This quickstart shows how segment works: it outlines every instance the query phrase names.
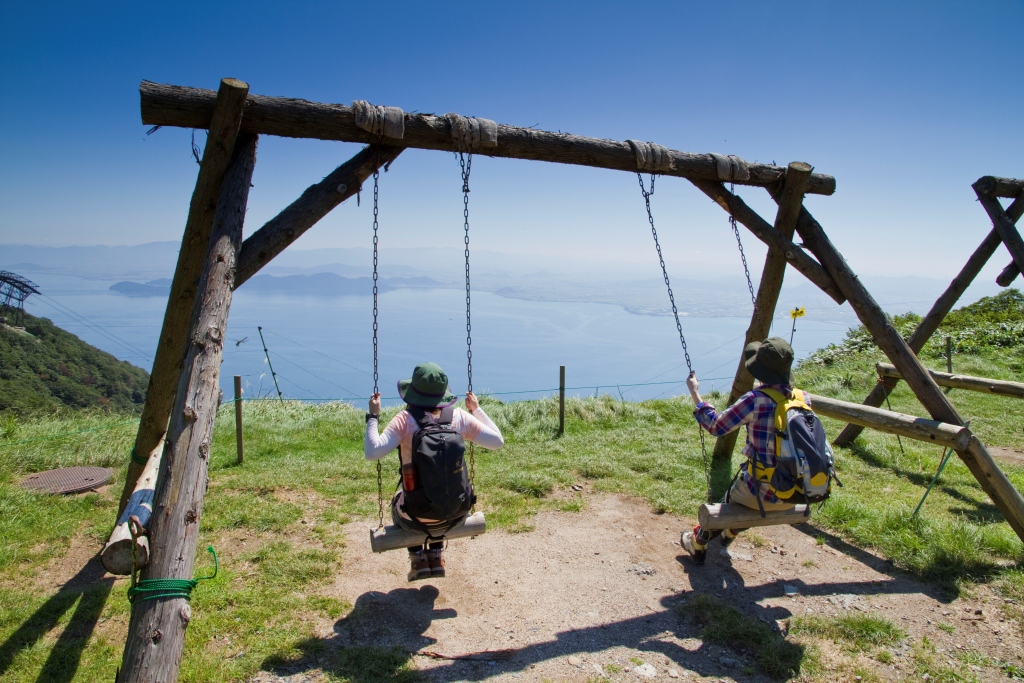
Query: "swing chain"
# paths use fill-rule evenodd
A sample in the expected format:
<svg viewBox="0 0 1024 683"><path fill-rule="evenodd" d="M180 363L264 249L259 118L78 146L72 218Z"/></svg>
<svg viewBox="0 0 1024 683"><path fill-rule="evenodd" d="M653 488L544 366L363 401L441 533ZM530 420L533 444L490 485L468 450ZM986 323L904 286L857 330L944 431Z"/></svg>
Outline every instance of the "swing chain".
<svg viewBox="0 0 1024 683"><path fill-rule="evenodd" d="M729 221L737 243L747 283L753 306L756 308L756 297L753 286L740 234L735 216L730 211ZM730 190L733 194L735 191L734 184L730 184Z"/></svg>
<svg viewBox="0 0 1024 683"><path fill-rule="evenodd" d="M466 291L466 323L468 392L472 392L473 385L472 378L471 296L470 275L469 226L469 183L472 160L472 153L465 154L459 151L459 160L463 185L462 189L464 209L464 243Z"/></svg>
<svg viewBox="0 0 1024 683"><path fill-rule="evenodd" d="M656 176L651 173L650 180L650 192L645 187L642 175L638 173L638 179L641 191L645 201L646 209L660 264L667 290L675 322L684 354L686 364L689 371L693 372L692 364L679 316L663 255L651 210L650 199L654 192L654 183Z"/></svg>
<svg viewBox="0 0 1024 683"><path fill-rule="evenodd" d="M377 459L377 473L378 495L378 512L379 522L377 530L384 528L384 512L382 486L382 468L381 461Z"/></svg>
<svg viewBox="0 0 1024 683"><path fill-rule="evenodd" d="M650 203L650 199L654 192L655 174L650 174L650 191L646 189L642 175L638 173L638 180L645 204L647 214L669 298L674 318L688 370L692 375L693 371L692 364L679 316L662 251L656 229ZM707 452L704 431L698 421L697 426L700 441L702 458L707 488L706 494L708 502L712 502L711 470Z"/></svg>
<svg viewBox="0 0 1024 683"><path fill-rule="evenodd" d="M373 307L373 393L377 394L379 390L378 382L379 378L378 366L378 226L379 162L379 146L377 150L378 157L373 174ZM382 465L380 460L377 460L378 507L378 515L379 521L378 530L384 527L383 487L382 482Z"/></svg>

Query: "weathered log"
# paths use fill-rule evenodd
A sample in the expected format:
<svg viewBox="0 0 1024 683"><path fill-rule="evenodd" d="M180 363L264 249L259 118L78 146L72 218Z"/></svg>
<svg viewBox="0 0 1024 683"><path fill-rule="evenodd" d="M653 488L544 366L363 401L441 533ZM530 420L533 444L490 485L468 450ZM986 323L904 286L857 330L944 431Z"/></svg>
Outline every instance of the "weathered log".
<svg viewBox="0 0 1024 683"><path fill-rule="evenodd" d="M934 420L962 426L963 420L947 397L933 380L919 360L825 234L822 228L804 207L797 224L797 231L812 250L819 258L850 302L858 317L869 331L880 348L899 370L904 379ZM1024 541L1024 499L996 464L982 443L974 438L966 451L956 451L1018 536ZM777 192L773 197L780 198Z"/></svg>
<svg viewBox="0 0 1024 683"><path fill-rule="evenodd" d="M999 235L1007 249L1013 258L1014 263L1019 271L1024 271L1024 242L1017 230L1012 219L1006 213L996 198L986 195L975 188L980 202L992 221L994 229Z"/></svg>
<svg viewBox="0 0 1024 683"><path fill-rule="evenodd" d="M100 554L101 562L107 571L116 575L130 575L134 560L137 567L144 567L149 561L149 545L147 536L141 536L134 540L135 547L133 552L133 541L128 522L132 515L136 517L144 529L151 516L156 478L161 460L163 445L162 441L150 453L147 463L125 508L119 517L114 529Z"/></svg>
<svg viewBox="0 0 1024 683"><path fill-rule="evenodd" d="M978 192L990 197L1019 198L1024 192L1024 179L1003 178L991 176L985 176L977 180L973 186Z"/></svg>
<svg viewBox="0 0 1024 683"><path fill-rule="evenodd" d="M363 182L379 167L390 164L402 150L401 148L371 146L364 149L332 172L320 182L307 188L302 195L243 242L234 287L238 287L259 271L266 264L336 207L360 191Z"/></svg>
<svg viewBox="0 0 1024 683"><path fill-rule="evenodd" d="M426 535L420 532L413 532L394 525L390 525L376 530L370 529L371 550L375 553L421 545L428 540ZM475 512L467 517L464 522L445 534L446 540L477 536L486 532L486 524L484 514L480 512Z"/></svg>
<svg viewBox="0 0 1024 683"><path fill-rule="evenodd" d="M813 411L820 415L857 424L883 432L902 436L962 451L968 448L971 436L970 430L962 426L866 406L859 404L817 395L809 395Z"/></svg>
<svg viewBox="0 0 1024 683"><path fill-rule="evenodd" d="M1017 398L1024 398L1024 383L986 378L929 370L930 374L939 386L962 389ZM899 379L903 378L892 364L876 363L876 371L880 377Z"/></svg>
<svg viewBox="0 0 1024 683"><path fill-rule="evenodd" d="M742 529L765 526L780 525L794 525L808 522L807 505L797 505L788 510L767 511L762 519L760 511L736 504L720 503L722 504L702 504L698 510L698 521L702 529L707 530Z"/></svg>
<svg viewBox="0 0 1024 683"><path fill-rule="evenodd" d="M751 342L764 340L769 332L784 278L787 261L785 254L777 248L770 247L767 254L755 301L752 317L745 335L744 348ZM811 166L802 162L794 162L789 165L784 183L782 199L773 226L784 239L792 240L807 181L811 173ZM747 370L742 352L727 404L730 405L753 388L754 379ZM729 468L715 468L731 470L731 458L739 432L735 430L716 439L712 462L729 463ZM712 485L716 489L722 487Z"/></svg>
<svg viewBox="0 0 1024 683"><path fill-rule="evenodd" d="M240 134L232 163L225 177L198 286L195 308L188 326L188 347L177 391L156 488L154 510L150 525L151 560L142 573L142 579L191 579L207 482L211 437L220 399L219 378L228 314L247 201L256 154L256 136ZM132 606L126 646L117 680L121 683L163 683L177 680L186 629L192 615L188 601L183 598L137 600Z"/></svg>
<svg viewBox="0 0 1024 683"><path fill-rule="evenodd" d="M185 353L187 324L192 313L198 280L209 241L214 212L226 170L231 159L242 116L248 85L235 79L223 79L205 128L210 128L189 210L147 391L146 398L134 446L134 453L149 454L164 437ZM125 507L144 466L133 459L129 467L119 506L119 516Z"/></svg>
<svg viewBox="0 0 1024 683"><path fill-rule="evenodd" d="M1007 266L1005 266L996 279L996 283L1002 287L1009 287L1020 273L1021 272L1016 263L1011 261Z"/></svg>
<svg viewBox="0 0 1024 683"><path fill-rule="evenodd" d="M908 341L908 345L915 354L919 353L953 307L1001 244L1001 240L997 232L993 229L970 257L962 269L924 317ZM876 384L862 404L879 408L898 383L898 379L886 378ZM850 424L846 426L834 442L835 446L849 446L863 430L862 426ZM1024 197L1020 197L1007 208L1007 214L1015 223L1024 213Z"/></svg>
<svg viewBox="0 0 1024 683"><path fill-rule="evenodd" d="M691 179L692 183L747 228L770 248L774 248L784 255L788 262L838 303L842 304L845 300L844 296L825 269L801 248L782 235L748 206L736 195L728 191L722 183Z"/></svg>
<svg viewBox="0 0 1024 683"><path fill-rule="evenodd" d="M243 131L259 134L365 143L377 142L376 137L356 126L353 110L347 105L316 103L298 99L249 95L242 124ZM498 146L477 150L473 153L495 157L514 158L588 166L633 172L638 170L636 154L627 142L599 139L498 124ZM209 125L214 99L212 91L143 81L140 86L142 118L144 124L204 128ZM388 139L388 143L398 146L447 151L458 151L446 118L427 114L405 114L404 139ZM672 168L658 173L694 179L719 180L716 161L709 155L668 150ZM739 184L762 186L777 182L784 177L786 169L772 165L750 163L748 180L735 180ZM829 175L813 174L807 187L807 193L831 195L835 190L835 179Z"/></svg>

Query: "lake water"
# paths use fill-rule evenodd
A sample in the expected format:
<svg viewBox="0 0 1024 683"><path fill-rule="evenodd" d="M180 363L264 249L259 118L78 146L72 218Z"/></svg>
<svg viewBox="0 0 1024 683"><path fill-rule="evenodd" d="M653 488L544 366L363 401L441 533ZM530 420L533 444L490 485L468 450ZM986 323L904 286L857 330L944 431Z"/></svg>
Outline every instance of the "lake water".
<svg viewBox="0 0 1024 683"><path fill-rule="evenodd" d="M533 398L557 392L559 365L565 365L568 395L609 394L631 401L685 393L686 366L672 317L631 314L614 304L539 302L506 298L485 292L473 292L473 376L475 392L496 394L505 400ZM351 400L362 405L372 390L372 301L366 296L308 296L249 294L244 288L234 294L221 379L225 398L232 396L232 375L241 375L247 397L276 395L257 328L261 326L284 397L311 400ZM408 377L417 362L436 361L448 372L453 391L464 395L467 375L464 294L454 289L392 291L380 296L379 339L379 385L387 403L398 403L395 382ZM107 291L110 283L49 274L24 272L45 294L28 299L27 311L48 318L89 343L148 370L152 362L166 301L161 297L130 298ZM693 363L704 389L728 389L740 352L748 317L681 318ZM830 320L800 320L793 344L799 358L826 344L840 340L852 321L843 308ZM773 333L788 338L790 320L778 319Z"/></svg>

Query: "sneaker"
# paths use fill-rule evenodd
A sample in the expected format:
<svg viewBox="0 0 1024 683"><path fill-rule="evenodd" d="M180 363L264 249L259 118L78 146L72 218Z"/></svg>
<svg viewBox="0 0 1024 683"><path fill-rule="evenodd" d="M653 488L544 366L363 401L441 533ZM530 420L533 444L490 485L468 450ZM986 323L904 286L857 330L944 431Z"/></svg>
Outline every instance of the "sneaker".
<svg viewBox="0 0 1024 683"><path fill-rule="evenodd" d="M432 574L430 563L427 556L427 551L420 550L418 551L409 553L411 568L408 574L408 581L413 581L430 578Z"/></svg>
<svg viewBox="0 0 1024 683"><path fill-rule="evenodd" d="M720 536L720 541L723 548L728 548L736 538L738 534L733 534L731 530L725 530Z"/></svg>
<svg viewBox="0 0 1024 683"><path fill-rule="evenodd" d="M445 577L445 565L443 557L443 551L442 547L437 549L431 549L427 550L427 555L431 576L435 578L441 578Z"/></svg>
<svg viewBox="0 0 1024 683"><path fill-rule="evenodd" d="M694 532L688 531L682 534L680 541L682 548L688 552L692 557L695 564L701 565L705 562L706 556L706 544L702 544L698 543Z"/></svg>

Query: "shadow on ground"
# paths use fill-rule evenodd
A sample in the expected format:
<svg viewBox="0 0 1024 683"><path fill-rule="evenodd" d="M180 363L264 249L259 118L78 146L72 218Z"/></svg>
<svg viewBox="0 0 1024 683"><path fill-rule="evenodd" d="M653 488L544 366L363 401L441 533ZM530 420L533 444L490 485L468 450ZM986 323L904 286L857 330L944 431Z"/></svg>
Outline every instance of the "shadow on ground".
<svg viewBox="0 0 1024 683"><path fill-rule="evenodd" d="M663 597L660 609L648 615L556 633L553 638L517 648L509 659L502 661L447 661L430 665L428 676L431 681L480 680L504 673L530 675L529 670L538 663L578 655L594 654L620 646L651 654L661 670L669 666L709 676L734 676L744 669L761 672L753 680L785 677L778 670L788 668L798 676L807 658L803 646L785 639L779 625L793 614L784 606L763 606L760 602L784 596L782 581L748 587L728 556L720 552L716 545L706 565L697 568L684 556L677 557L689 579L693 592ZM440 591L430 584L417 588L401 588L388 593L370 592L360 595L352 612L335 623L332 636L306 639L297 645L301 655L291 659L269 658L261 668L280 677L319 669L354 683L413 680L417 674L411 663L413 653L432 649L436 642L425 634L434 620L458 617L454 610L434 607ZM889 577L883 581L847 582L808 585L797 579L786 579L805 595L886 594L917 593L922 591L945 602L952 596L897 574L888 563L832 537L833 544ZM686 607L699 596L718 596L741 629L753 630L768 641L770 656L780 661L765 661L764 653L724 639ZM582 676L595 675L593 664L585 664ZM809 526L805 533L821 534Z"/></svg>
<svg viewBox="0 0 1024 683"><path fill-rule="evenodd" d="M113 577L107 576L97 556L91 559L79 572L62 586L59 591L42 604L0 647L0 680L10 668L19 654L31 648L55 628L66 613L74 607L74 611L67 625L59 635L36 679L38 683L64 683L72 680L77 672L83 652L95 628L115 581Z"/></svg>

